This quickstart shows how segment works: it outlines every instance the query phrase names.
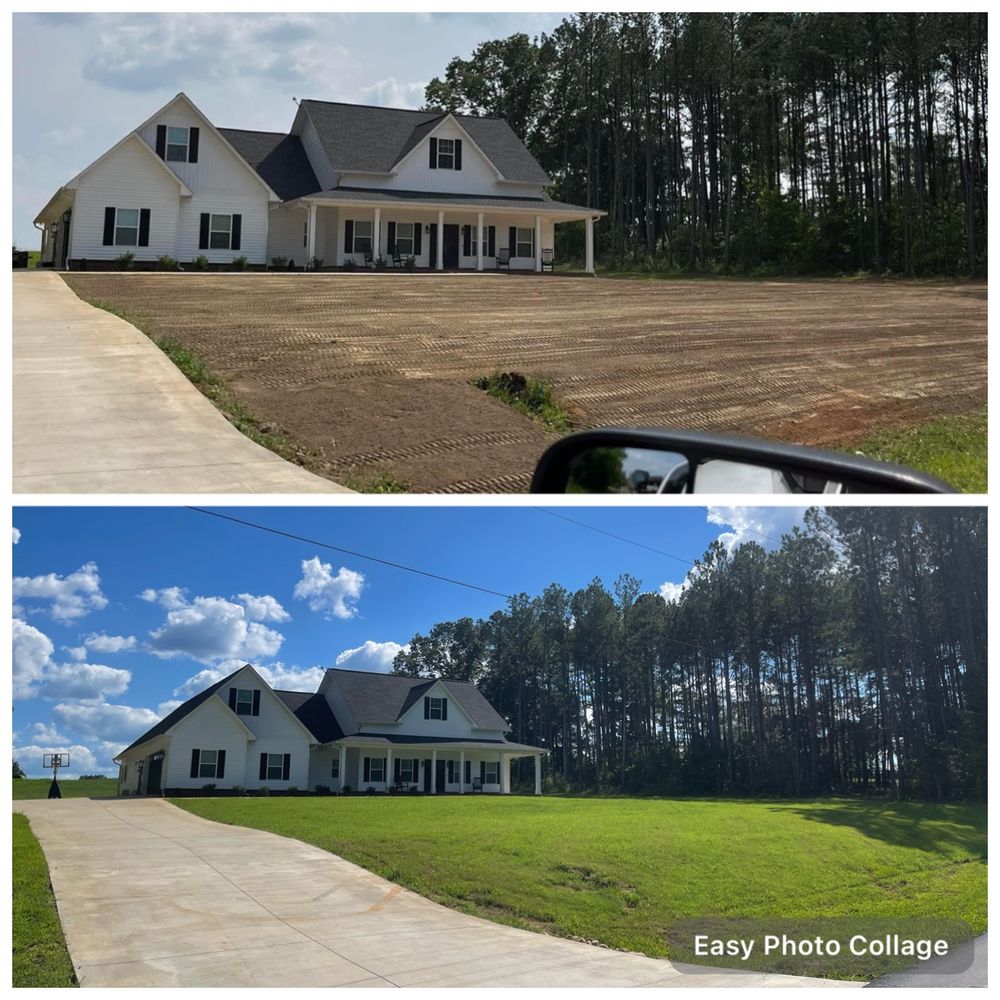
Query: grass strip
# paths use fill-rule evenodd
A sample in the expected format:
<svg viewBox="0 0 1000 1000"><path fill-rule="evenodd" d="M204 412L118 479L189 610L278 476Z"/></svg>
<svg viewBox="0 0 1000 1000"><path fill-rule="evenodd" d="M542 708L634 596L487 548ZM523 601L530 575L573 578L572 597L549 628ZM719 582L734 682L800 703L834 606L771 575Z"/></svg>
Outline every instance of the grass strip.
<svg viewBox="0 0 1000 1000"><path fill-rule="evenodd" d="M102 777L100 778L89 778L60 780L59 787L63 798L74 798L83 797L92 798L117 797L118 783L114 778ZM23 778L12 781L12 799L17 800L34 800L47 798L51 780L50 776L45 778Z"/></svg>
<svg viewBox="0 0 1000 1000"><path fill-rule="evenodd" d="M513 372L499 372L473 380L473 385L521 413L537 421L552 431L564 432L572 429L572 422L568 413L554 399L551 385L547 381Z"/></svg>
<svg viewBox="0 0 1000 1000"><path fill-rule="evenodd" d="M14 987L74 987L78 985L61 926L44 854L26 816L15 812L13 816L12 841L13 854L12 967L12 983Z"/></svg>

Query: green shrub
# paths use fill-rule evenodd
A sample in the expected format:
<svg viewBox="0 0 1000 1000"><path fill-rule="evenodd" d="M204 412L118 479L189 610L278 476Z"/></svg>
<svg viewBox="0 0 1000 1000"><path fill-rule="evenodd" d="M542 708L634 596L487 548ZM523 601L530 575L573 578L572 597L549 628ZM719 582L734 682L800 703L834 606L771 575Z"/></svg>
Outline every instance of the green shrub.
<svg viewBox="0 0 1000 1000"><path fill-rule="evenodd" d="M208 270L209 261L206 255L199 255L193 262L196 270L203 271Z"/></svg>
<svg viewBox="0 0 1000 1000"><path fill-rule="evenodd" d="M322 267L324 262L323 258L321 258L314 256L309 262L309 267L313 270L317 270Z"/></svg>
<svg viewBox="0 0 1000 1000"><path fill-rule="evenodd" d="M214 783L208 783L201 786L201 790L204 792L214 792L218 786Z"/></svg>
<svg viewBox="0 0 1000 1000"><path fill-rule="evenodd" d="M269 796L269 788L265 785L261 785L258 790L258 794L265 797Z"/></svg>
<svg viewBox="0 0 1000 1000"><path fill-rule="evenodd" d="M287 269L290 271L296 270L296 266L294 258L290 258L287 265Z"/></svg>
<svg viewBox="0 0 1000 1000"><path fill-rule="evenodd" d="M414 256L408 256L403 263L404 269L408 271L414 271L416 268L416 261Z"/></svg>
<svg viewBox="0 0 1000 1000"><path fill-rule="evenodd" d="M271 258L271 265L273 269L283 269L287 267L288 263L288 258L281 256L275 256Z"/></svg>
<svg viewBox="0 0 1000 1000"><path fill-rule="evenodd" d="M550 384L542 380L530 377L517 372L500 372L473 380L473 385L522 413L539 421L551 430L563 431L571 429L570 417L553 398Z"/></svg>
<svg viewBox="0 0 1000 1000"><path fill-rule="evenodd" d="M354 257L347 257L344 262L343 267L344 271L354 271L357 269L357 265L353 258Z"/></svg>
<svg viewBox="0 0 1000 1000"><path fill-rule="evenodd" d="M331 795L332 791L331 787L325 785L317 784L314 789L314 793L317 795Z"/></svg>
<svg viewBox="0 0 1000 1000"><path fill-rule="evenodd" d="M231 264L232 268L236 271L246 271L248 266L248 258L242 255L241 256L234 258Z"/></svg>
<svg viewBox="0 0 1000 1000"><path fill-rule="evenodd" d="M387 260L380 255L375 261L375 270L380 271L388 270L387 269L389 265Z"/></svg>
<svg viewBox="0 0 1000 1000"><path fill-rule="evenodd" d="M115 260L116 265L119 270L131 270L135 259L134 254L130 252L125 252L117 257Z"/></svg>
<svg viewBox="0 0 1000 1000"><path fill-rule="evenodd" d="M166 271L178 271L180 268L177 260L169 255L162 255L157 258L157 263L158 269Z"/></svg>

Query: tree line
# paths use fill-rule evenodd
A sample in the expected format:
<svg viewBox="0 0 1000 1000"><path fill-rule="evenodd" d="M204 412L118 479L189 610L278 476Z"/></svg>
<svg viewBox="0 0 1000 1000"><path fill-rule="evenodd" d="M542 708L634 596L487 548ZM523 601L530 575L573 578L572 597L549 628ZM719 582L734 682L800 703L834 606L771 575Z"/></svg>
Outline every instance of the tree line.
<svg viewBox="0 0 1000 1000"><path fill-rule="evenodd" d="M468 60L455 57L425 91L426 108L505 117L553 179L555 198L609 212L598 228L598 253L607 266L730 273L823 273L860 271L909 275L985 275L987 261L987 14L978 13L582 13L567 18L551 33L533 40L523 34L481 43ZM582 231L557 226L559 259L582 256Z"/></svg>
<svg viewBox="0 0 1000 1000"><path fill-rule="evenodd" d="M487 619L440 622L396 656L396 673L472 681L510 722L512 740L548 748L547 780L552 789L666 794L810 796L828 794L875 794L930 799L985 798L987 765L986 510L965 508L837 508L808 510L804 526L784 536L772 551L753 541L728 550L716 541L694 565L680 594L672 599L645 591L638 579L623 573L609 590L600 579L573 593L555 582L535 597L520 593Z"/></svg>

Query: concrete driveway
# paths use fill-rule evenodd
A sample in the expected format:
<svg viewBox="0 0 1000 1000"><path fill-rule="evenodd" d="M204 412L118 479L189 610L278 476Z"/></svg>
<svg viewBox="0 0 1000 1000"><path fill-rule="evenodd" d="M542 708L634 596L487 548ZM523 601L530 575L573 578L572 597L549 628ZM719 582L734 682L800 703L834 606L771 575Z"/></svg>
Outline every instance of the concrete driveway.
<svg viewBox="0 0 1000 1000"><path fill-rule="evenodd" d="M209 822L159 800L65 800L15 801L15 810L26 814L45 852L68 946L81 985L94 987L211 986L225 987L422 986L857 986L861 984L722 970L688 975L668 961L619 952L503 926L444 908L319 848L268 833Z"/></svg>
<svg viewBox="0 0 1000 1000"><path fill-rule="evenodd" d="M297 467L249 440L232 426L149 339L124 320L80 300L56 273L37 271L13 275L13 489L19 493L313 493L349 492L336 484Z"/></svg>

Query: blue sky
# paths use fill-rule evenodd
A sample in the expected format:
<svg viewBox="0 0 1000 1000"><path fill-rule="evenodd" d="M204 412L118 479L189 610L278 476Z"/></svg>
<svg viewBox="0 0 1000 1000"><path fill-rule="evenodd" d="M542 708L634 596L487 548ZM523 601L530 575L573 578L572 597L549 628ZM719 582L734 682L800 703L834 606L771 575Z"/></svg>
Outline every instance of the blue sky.
<svg viewBox="0 0 1000 1000"><path fill-rule="evenodd" d="M38 234L31 221L56 190L183 89L217 126L282 131L289 127L294 115L293 97L417 108L422 104L425 83L443 73L452 56L468 57L478 43L522 31L533 37L552 30L566 14L482 13L449 14L339 14L298 13L252 14L15 14L13 18L13 240L22 247L38 248Z"/></svg>
<svg viewBox="0 0 1000 1000"><path fill-rule="evenodd" d="M324 667L339 666L388 671L397 650L436 622L464 616L483 617L504 606L504 598L444 583L181 508L30 508L14 508L14 614L13 637L14 755L29 774L39 774L41 753L69 749L74 761L68 774L113 772L112 756L181 701L249 660L278 688L315 690ZM337 507L218 509L279 530L466 581L503 594L538 594L551 581L576 590L598 575L609 587L623 571L639 577L647 590L675 596L686 577L686 564L567 521L565 517L687 560L698 559L715 537L731 545L751 538L771 549L779 535L801 521L802 508L560 508L561 518L530 507Z"/></svg>

